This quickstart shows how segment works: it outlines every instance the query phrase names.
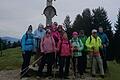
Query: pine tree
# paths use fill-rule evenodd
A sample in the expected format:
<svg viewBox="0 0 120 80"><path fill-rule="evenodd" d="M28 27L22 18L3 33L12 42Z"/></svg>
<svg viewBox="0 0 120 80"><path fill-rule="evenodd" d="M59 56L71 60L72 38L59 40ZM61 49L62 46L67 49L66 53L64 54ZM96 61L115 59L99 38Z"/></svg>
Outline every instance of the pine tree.
<svg viewBox="0 0 120 80"><path fill-rule="evenodd" d="M92 27L93 29L92 22L92 17L91 12L89 8L85 8L87 9L84 9L82 13L83 21L83 30L85 31L86 35L90 35L91 33Z"/></svg>
<svg viewBox="0 0 120 80"><path fill-rule="evenodd" d="M117 17L117 19L115 27L117 30L118 31L120 31L120 9L119 9Z"/></svg>
<svg viewBox="0 0 120 80"><path fill-rule="evenodd" d="M75 31L79 32L81 29L85 29L83 27L83 19L81 15L79 13L76 17L72 27L74 31Z"/></svg>
<svg viewBox="0 0 120 80"><path fill-rule="evenodd" d="M3 43L1 37L0 39L0 53L2 56L2 48L3 50L2 45Z"/></svg>
<svg viewBox="0 0 120 80"><path fill-rule="evenodd" d="M114 36L114 40L113 45L114 43L113 47L113 50L115 54L115 58L117 63L120 63L120 59L119 48L117 47L120 47L120 9L119 9L117 18L116 25L115 26L117 30L116 31L115 35Z"/></svg>
<svg viewBox="0 0 120 80"><path fill-rule="evenodd" d="M66 29L70 28L71 27L70 22L71 24L70 17L71 16L67 15L64 21L64 25Z"/></svg>
<svg viewBox="0 0 120 80"><path fill-rule="evenodd" d="M93 12L93 25L95 29L98 29L98 27L102 26L105 31L110 30L111 30L111 24L109 19L108 18L107 13L103 7L99 7L97 8L92 10Z"/></svg>
<svg viewBox="0 0 120 80"><path fill-rule="evenodd" d="M7 48L11 48L11 43L12 42L8 41Z"/></svg>

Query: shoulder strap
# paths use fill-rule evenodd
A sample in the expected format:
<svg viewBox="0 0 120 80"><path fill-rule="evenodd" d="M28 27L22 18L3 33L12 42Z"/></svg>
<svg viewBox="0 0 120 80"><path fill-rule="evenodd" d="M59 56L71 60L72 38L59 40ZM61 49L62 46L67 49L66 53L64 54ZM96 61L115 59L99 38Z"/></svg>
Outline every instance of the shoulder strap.
<svg viewBox="0 0 120 80"><path fill-rule="evenodd" d="M71 53L71 47L69 39L68 42L70 51Z"/></svg>
<svg viewBox="0 0 120 80"><path fill-rule="evenodd" d="M72 44L74 41L72 37L71 42Z"/></svg>
<svg viewBox="0 0 120 80"><path fill-rule="evenodd" d="M81 43L79 39L78 38L78 42L81 48Z"/></svg>
<svg viewBox="0 0 120 80"><path fill-rule="evenodd" d="M91 43L92 39L91 35L90 37L90 42L88 43Z"/></svg>
<svg viewBox="0 0 120 80"><path fill-rule="evenodd" d="M63 40L61 39L60 47L59 52L60 53L61 53L62 45Z"/></svg>
<svg viewBox="0 0 120 80"><path fill-rule="evenodd" d="M53 39L51 36L52 46L53 51L54 50L54 46Z"/></svg>

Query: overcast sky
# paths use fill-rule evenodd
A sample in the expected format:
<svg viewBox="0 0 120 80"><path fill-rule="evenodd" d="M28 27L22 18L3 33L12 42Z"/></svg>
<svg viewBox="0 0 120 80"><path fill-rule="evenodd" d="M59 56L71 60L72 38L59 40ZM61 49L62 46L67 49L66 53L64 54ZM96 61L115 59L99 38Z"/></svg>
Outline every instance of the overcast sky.
<svg viewBox="0 0 120 80"><path fill-rule="evenodd" d="M21 38L21 37L26 30L29 25L32 24L34 28L34 30L36 29L39 23L41 23L45 25L45 17L44 15L40 15L42 14L44 9L46 6L46 0L0 0L0 36L12 36L17 38ZM64 19L66 15L70 15L72 22L73 22L77 14L81 14L83 10L83 9L88 8L92 9L94 8L98 8L100 6L105 8L108 13L108 16L112 23L113 23L113 25L116 20L118 12L118 8L120 8L120 0L56 0L53 4L57 11L57 15L59 16L54 17L53 20L54 21L58 22L59 24L63 23Z"/></svg>

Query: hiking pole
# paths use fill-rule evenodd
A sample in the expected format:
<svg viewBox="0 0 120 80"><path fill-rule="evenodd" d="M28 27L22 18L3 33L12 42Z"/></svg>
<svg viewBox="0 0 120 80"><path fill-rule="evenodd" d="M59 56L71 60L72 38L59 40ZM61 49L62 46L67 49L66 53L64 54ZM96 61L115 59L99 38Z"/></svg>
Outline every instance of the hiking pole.
<svg viewBox="0 0 120 80"><path fill-rule="evenodd" d="M57 56L57 52L55 50L55 62L53 68L54 72L53 77L54 79L52 80L55 80L56 76L56 72L57 60L56 61Z"/></svg>
<svg viewBox="0 0 120 80"><path fill-rule="evenodd" d="M32 64L22 70L22 72L25 71L21 76L20 79L29 71L29 70L32 67L32 65L36 64L42 57L41 55L37 60L33 62ZM27 69L27 70L26 69ZM26 70L26 71L25 70Z"/></svg>

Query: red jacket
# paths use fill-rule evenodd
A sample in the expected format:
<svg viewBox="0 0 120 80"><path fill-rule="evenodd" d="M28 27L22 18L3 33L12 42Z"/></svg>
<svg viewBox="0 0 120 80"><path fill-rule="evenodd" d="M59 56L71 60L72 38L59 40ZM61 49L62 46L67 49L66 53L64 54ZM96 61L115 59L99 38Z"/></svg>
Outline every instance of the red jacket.
<svg viewBox="0 0 120 80"><path fill-rule="evenodd" d="M69 40L61 39L63 40L59 40L57 47L60 52L60 54L59 52L60 56L71 56L71 50L72 52L71 48L72 48L70 41L69 43Z"/></svg>

